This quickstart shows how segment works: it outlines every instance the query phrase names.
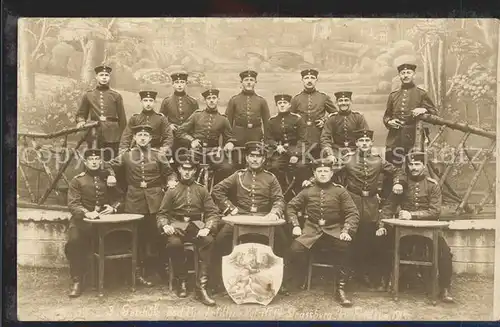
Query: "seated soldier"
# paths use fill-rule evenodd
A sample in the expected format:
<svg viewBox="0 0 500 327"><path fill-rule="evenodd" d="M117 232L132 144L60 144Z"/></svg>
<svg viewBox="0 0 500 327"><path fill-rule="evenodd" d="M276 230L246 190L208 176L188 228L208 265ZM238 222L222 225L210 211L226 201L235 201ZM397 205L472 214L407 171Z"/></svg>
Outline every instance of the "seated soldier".
<svg viewBox="0 0 500 327"><path fill-rule="evenodd" d="M442 198L441 189L437 181L429 177L426 173L426 154L422 152L411 152L406 156L407 184L402 195L397 195L392 193L382 207L381 219L391 218L395 215L398 219L411 220L439 220L439 216L441 211ZM453 298L450 294L450 290L452 273L452 255L449 247L443 237L440 237L438 245L439 249L439 283L441 290L441 298L443 302L453 302ZM414 247L415 246L420 248L425 247L432 248L432 239L423 236L411 235L401 238L401 249ZM380 222L376 235L381 237L388 234L384 224ZM391 260L389 256L390 251L387 251L387 257L386 264L387 270L389 272ZM398 205L400 208L398 212Z"/></svg>
<svg viewBox="0 0 500 327"><path fill-rule="evenodd" d="M230 175L234 172L233 166L229 161L230 156L226 153L229 152L234 148L232 130L228 118L218 112L217 106L219 98L219 90L215 89L209 89L202 93L206 103L207 108L203 110L197 110L179 127L178 131L179 137L183 138L191 142L191 149L203 152L196 159L204 163L208 161L215 173L214 179L216 183ZM220 141L221 135L224 152L221 148Z"/></svg>
<svg viewBox="0 0 500 327"><path fill-rule="evenodd" d="M345 288L350 277L351 263L351 242L356 233L359 220L359 214L355 204L346 188L332 182L333 172L333 163L328 159L318 159L313 163L314 185L301 191L297 196L288 203L287 210L287 216L293 227L292 234L297 237L292 243L285 267L284 287L289 290L296 274L301 276L299 280L303 280L303 273L307 264L307 252L311 250L324 249L335 251L339 269L337 292L336 296L342 306L351 306L352 302L346 297ZM308 211L303 231L299 225L298 213Z"/></svg>
<svg viewBox="0 0 500 327"><path fill-rule="evenodd" d="M284 192L288 185L286 185L285 174L290 168L294 168L295 182L296 187L294 189L298 191L304 179L307 178L308 170L303 162L304 158L300 161L303 153L307 150L305 139L306 126L305 122L301 116L295 113L289 112L290 106L291 96L287 94L277 94L275 98L278 113L269 119L268 127L269 133L268 132L266 143L270 146L274 148L274 152L269 161L269 170L276 175Z"/></svg>
<svg viewBox="0 0 500 327"><path fill-rule="evenodd" d="M161 204L157 217L157 224L169 255L172 261L174 274L177 282L177 295L182 298L187 297L187 275L186 260L183 245L186 241L194 243L199 254L200 261L200 268L196 288L196 298L206 305L213 306L217 303L207 294L208 267L211 260L212 246L215 233L217 229L217 224L220 219L220 214L207 189L202 185L193 181L196 170L196 165L190 156L180 156L179 161L178 171L180 182L175 187L167 190Z"/></svg>
<svg viewBox="0 0 500 327"><path fill-rule="evenodd" d="M84 154L84 159L85 171L79 174L72 179L69 185L68 194L68 205L71 215L68 233L68 240L65 246L65 254L69 262L72 284L69 296L73 298L81 295L82 291L82 279L87 268L88 256L90 253L90 241L92 232L91 225L83 220L85 219L99 219L99 215L115 213L121 209L122 198L123 194L117 187L107 187L105 178L107 173L101 170L102 160L102 154L100 149L87 149Z"/></svg>

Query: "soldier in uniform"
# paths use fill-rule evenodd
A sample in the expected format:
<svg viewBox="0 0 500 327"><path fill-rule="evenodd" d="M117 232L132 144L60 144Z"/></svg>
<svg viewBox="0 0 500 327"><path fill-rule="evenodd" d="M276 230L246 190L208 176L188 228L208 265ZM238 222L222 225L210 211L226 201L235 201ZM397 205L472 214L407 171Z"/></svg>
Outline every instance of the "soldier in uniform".
<svg viewBox="0 0 500 327"><path fill-rule="evenodd" d="M270 118L269 123L269 131L266 143L275 150L270 159L269 166L269 170L277 176L283 190L286 188L285 173L288 168L294 169L294 173L296 180L297 189L300 187L303 181L307 176L306 166L304 161L305 157L300 161L303 152L308 148L305 139L306 126L305 122L300 115L289 111L290 108L291 96L287 94L278 94L274 96L278 113Z"/></svg>
<svg viewBox="0 0 500 327"><path fill-rule="evenodd" d="M188 148L190 144L178 136L177 130L191 115L195 111L199 109L199 107L196 99L188 95L185 90L186 88L188 78L188 74L184 72L176 72L171 75L172 84L175 92L170 96L164 99L161 105L160 111L169 121L174 134L174 144L172 153L175 154L176 150L182 148Z"/></svg>
<svg viewBox="0 0 500 327"><path fill-rule="evenodd" d="M438 220L441 212L442 198L441 189L437 181L429 177L426 173L426 153L415 151L410 153L406 156L407 184L402 195L391 194L383 206L380 219L387 219L395 216L399 219L410 220ZM454 301L450 293L451 280L452 274L452 255L449 247L443 237L440 237L438 242L439 252L438 266L439 274L439 283L441 290L441 299L445 302L452 302ZM415 235L411 235L402 238L401 243L401 248L404 253L406 249L416 247L423 247L432 248L432 240L426 237ZM387 234L388 230L384 226L381 221L375 235L382 237ZM386 264L387 270L390 270L391 260L388 250ZM390 237L384 237L390 239Z"/></svg>
<svg viewBox="0 0 500 327"><path fill-rule="evenodd" d="M122 135L120 142L120 153L128 149L132 146L133 132L133 127L140 125L150 125L153 129L152 134L151 147L156 148L165 153L171 150L173 143L173 134L167 118L162 114L155 111L154 108L157 92L153 91L142 91L138 93L140 94L141 102L143 108L141 112L133 115L130 119Z"/></svg>
<svg viewBox="0 0 500 327"><path fill-rule="evenodd" d="M246 142L253 141L262 141L267 134L267 123L270 117L270 113L268 105L265 99L255 93L255 86L257 82L257 72L250 70L239 73L241 81L242 91L230 99L225 113L232 127L237 146L242 147Z"/></svg>
<svg viewBox="0 0 500 327"><path fill-rule="evenodd" d="M218 112L217 107L219 96L219 90L215 89L209 89L202 93L206 103L207 108L203 110L197 110L179 127L178 132L179 137L188 140L192 149L197 150L201 149L206 152L202 154L203 158L200 159L204 162L209 161L215 173L214 179L215 183L231 175L234 171L232 164L229 161L229 156L234 147L234 140L231 127L228 118ZM215 150L220 149L219 140L221 135L224 152L219 150L212 154Z"/></svg>
<svg viewBox="0 0 500 327"><path fill-rule="evenodd" d="M351 133L351 137L355 142L357 148L355 152L347 154L343 159L343 166L336 174L337 181L344 185L351 196L359 212L360 220L356 236L353 242L355 261L355 271L359 278L369 284L377 284L381 282L384 267L380 265L384 254L377 241L375 234L378 227L379 203L380 183L384 174L393 180L393 193L402 194L403 187L400 183L402 176L401 171L390 163L385 161L381 156L372 152L373 138L373 131L367 130L359 130Z"/></svg>
<svg viewBox="0 0 500 327"><path fill-rule="evenodd" d="M239 170L213 187L212 195L214 200L224 215L248 215L265 216L267 219L276 220L283 216L285 204L280 184L274 174L264 169L265 159L266 154L265 145L259 142L247 142L245 148L247 168ZM217 254L214 267L214 284L220 281L220 271L222 264L222 256L231 253L231 244L233 229L231 225L225 224L217 235L215 242L215 250ZM276 228L276 251L278 255L284 253L284 247L287 246L287 238L284 230L280 228ZM218 285L213 285L217 288Z"/></svg>
<svg viewBox="0 0 500 327"><path fill-rule="evenodd" d="M152 127L148 125L138 125L133 129L136 146L122 153L107 164L113 169L108 169L112 175L113 170L124 166L127 189L125 201L125 212L129 213L142 214L145 216L141 221L139 227L139 247L138 251L139 261L138 269L136 272L136 279L139 284L150 287L152 283L144 278L142 274L146 258L146 249L149 242L153 247L157 245L159 235L156 226L156 215L159 209L164 193L163 189L167 186L172 187L176 181L176 177L173 173L166 155L157 149L150 147L150 142L152 138ZM111 183L115 181L107 181Z"/></svg>
<svg viewBox="0 0 500 327"><path fill-rule="evenodd" d="M335 112L337 109L329 96L323 92L317 91L316 86L319 72L314 69L306 69L301 72L302 80L305 89L300 93L293 97L291 104L291 111L302 116L306 123L306 141L310 149L309 153L314 158L319 158L320 152L320 136L326 119L329 114Z"/></svg>
<svg viewBox="0 0 500 327"><path fill-rule="evenodd" d="M183 243L188 242L194 243L199 254L200 262L200 271L197 277L196 296L203 304L210 306L217 305L207 292L208 272L214 237L220 217L219 211L207 190L204 186L194 181L196 170L196 163L188 156L179 158L178 169L180 180L176 187L167 190L164 197L157 215L157 224L165 244L173 265L174 274L177 280L177 292L179 297L183 298L187 297L187 274L186 261Z"/></svg>
<svg viewBox="0 0 500 327"><path fill-rule="evenodd" d="M293 227L292 234L297 237L292 243L285 267L285 276L284 280L286 288L289 289L296 275L301 275L299 280L303 280L303 273L307 264L307 252L311 250L324 249L336 251L335 258L338 259L339 274L336 297L342 306L351 306L352 302L346 297L345 288L350 272L351 242L356 233L359 219L359 213L348 191L338 184L332 183L331 179L334 173L333 164L329 159L318 159L313 164L315 182L313 186L303 190L289 202L286 210L288 219ZM300 226L298 216L307 210L307 217L305 221L303 231Z"/></svg>
<svg viewBox="0 0 500 327"><path fill-rule="evenodd" d="M356 130L364 129L368 129L368 125L363 115L360 112L351 110L351 102L352 92L349 91L335 92L336 103L339 110L329 115L326 121L321 134L321 147L327 156L334 156L339 159L348 152L355 149L356 147L352 132Z"/></svg>
<svg viewBox="0 0 500 327"><path fill-rule="evenodd" d="M102 154L100 149L87 149L84 153L84 157L85 171L79 174L72 179L69 185L68 194L68 207L71 213L70 222L68 232L68 239L65 245L65 254L69 262L72 283L69 295L72 298L80 296L82 292L82 278L85 273L87 266L87 259L90 252L90 241L92 234L92 229L90 224L84 221L84 218L89 219L99 219L99 215L114 213L121 209L122 198L123 194L118 188L114 187L108 188L105 181L106 172L101 169L102 161Z"/></svg>
<svg viewBox="0 0 500 327"><path fill-rule="evenodd" d="M123 98L117 91L110 89L109 84L112 68L104 65L95 68L96 78L98 84L96 88L88 91L83 97L82 101L76 115L77 127L82 127L85 123L87 119L91 121L99 121L100 123L94 136L91 135L87 140L88 147L91 148L93 140L97 140L97 147L104 150L104 160L107 161L118 155L119 144L122 133L126 126L127 121L124 109Z"/></svg>

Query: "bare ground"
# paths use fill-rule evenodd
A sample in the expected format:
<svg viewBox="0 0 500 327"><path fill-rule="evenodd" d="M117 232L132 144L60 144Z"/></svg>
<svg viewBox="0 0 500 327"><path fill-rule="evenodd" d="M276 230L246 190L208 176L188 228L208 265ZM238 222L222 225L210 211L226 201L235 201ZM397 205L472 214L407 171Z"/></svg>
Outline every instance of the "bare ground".
<svg viewBox="0 0 500 327"><path fill-rule="evenodd" d="M215 295L218 305L213 308L206 307L193 299L192 291L188 299L180 299L164 285L160 284L150 289L139 289L133 294L123 285L110 285L103 299L96 298L96 291L87 290L79 299L69 299L66 294L69 283L68 272L64 269L51 269L18 267L18 320L68 320L72 321L91 320L282 320L490 320L493 301L493 279L480 276L455 276L453 291L456 301L455 305L440 303L433 307L421 290L410 290L400 294L400 301L396 304L387 293L371 292L358 285L351 284L349 293L356 304L351 308L342 308L333 300L332 285L320 278L315 278L312 291L303 291L287 297L279 295L266 307L251 304L237 305L227 296Z"/></svg>

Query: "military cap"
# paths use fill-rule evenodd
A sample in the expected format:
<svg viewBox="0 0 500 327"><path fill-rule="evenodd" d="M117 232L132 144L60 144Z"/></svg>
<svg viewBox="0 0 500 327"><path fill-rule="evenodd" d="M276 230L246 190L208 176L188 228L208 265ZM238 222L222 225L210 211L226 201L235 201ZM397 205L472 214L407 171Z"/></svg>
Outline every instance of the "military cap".
<svg viewBox="0 0 500 327"><path fill-rule="evenodd" d="M311 162L311 167L313 170L320 167L329 167L333 168L333 166L334 162L331 160L327 158L319 158L321 159L317 159Z"/></svg>
<svg viewBox="0 0 500 327"><path fill-rule="evenodd" d="M187 169L191 169L196 168L198 164L196 160L194 160L194 155L182 154L178 157L179 168L180 167Z"/></svg>
<svg viewBox="0 0 500 327"><path fill-rule="evenodd" d="M316 77L320 74L319 73L318 70L314 69L306 69L301 71L301 76L304 77L308 75L312 75Z"/></svg>
<svg viewBox="0 0 500 327"><path fill-rule="evenodd" d="M412 151L406 155L406 162L408 163L412 162L417 161L424 163L426 162L426 153L419 151Z"/></svg>
<svg viewBox="0 0 500 327"><path fill-rule="evenodd" d="M184 72L176 72L170 75L172 82L173 82L177 80L183 80L187 81L188 77L188 74Z"/></svg>
<svg viewBox="0 0 500 327"><path fill-rule="evenodd" d="M145 98L149 98L156 99L158 92L152 91L140 91L139 94L141 98L141 100Z"/></svg>
<svg viewBox="0 0 500 327"><path fill-rule="evenodd" d="M101 65L96 67L95 66L94 70L96 74L101 73L99 72L104 72L111 73L112 69L111 67L105 65Z"/></svg>
<svg viewBox="0 0 500 327"><path fill-rule="evenodd" d="M357 139L364 137L368 137L371 139L373 139L374 132L371 130L363 129L361 130L357 130L352 133L356 141Z"/></svg>
<svg viewBox="0 0 500 327"><path fill-rule="evenodd" d="M291 102L292 96L287 94L278 94L274 96L275 102L282 101L284 101Z"/></svg>
<svg viewBox="0 0 500 327"><path fill-rule="evenodd" d="M353 92L349 91L342 91L338 92L334 93L334 94L337 99L344 98L344 97L347 98L351 99L351 97Z"/></svg>
<svg viewBox="0 0 500 327"><path fill-rule="evenodd" d="M250 77L257 78L258 73L255 71L251 70L248 70L241 72L239 75L242 80L247 77Z"/></svg>
<svg viewBox="0 0 500 327"><path fill-rule="evenodd" d="M153 129L150 125L142 124L144 125L139 125L132 127L134 134L144 131L147 132L151 134L153 130Z"/></svg>
<svg viewBox="0 0 500 327"><path fill-rule="evenodd" d="M219 96L219 90L217 89L212 88L207 90L200 94L205 98L207 98L209 96L214 95Z"/></svg>
<svg viewBox="0 0 500 327"><path fill-rule="evenodd" d="M415 71L417 66L415 64L411 64L406 63L399 65L397 68L398 72L400 72L405 69L407 69Z"/></svg>
<svg viewBox="0 0 500 327"><path fill-rule="evenodd" d="M257 154L264 155L266 152L266 148L264 143L257 141L252 141L245 143L245 148L246 154Z"/></svg>
<svg viewBox="0 0 500 327"><path fill-rule="evenodd" d="M97 156L102 157L102 153L101 149L97 148L90 148L85 150L83 155L84 159L86 159L91 156Z"/></svg>

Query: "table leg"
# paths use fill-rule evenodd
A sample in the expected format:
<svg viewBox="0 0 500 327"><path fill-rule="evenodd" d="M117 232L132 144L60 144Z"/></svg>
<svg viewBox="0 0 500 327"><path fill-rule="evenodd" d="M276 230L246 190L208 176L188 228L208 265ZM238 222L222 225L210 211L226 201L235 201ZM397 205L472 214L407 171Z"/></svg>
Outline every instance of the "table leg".
<svg viewBox="0 0 500 327"><path fill-rule="evenodd" d="M103 292L104 280L104 266L105 262L104 241L104 233L100 227L98 234L99 240L98 239L99 245L99 250L98 248L99 256L99 261L98 265L99 270L98 283L99 281L98 288L98 294L99 298L104 296Z"/></svg>
<svg viewBox="0 0 500 327"><path fill-rule="evenodd" d="M95 235L94 234L91 238L91 247L90 266L90 278L91 288L93 291L96 290L97 281L96 278L96 266L95 261L96 259L94 254L96 249Z"/></svg>
<svg viewBox="0 0 500 327"><path fill-rule="evenodd" d="M233 248L238 245L239 231L239 226L235 224L233 227Z"/></svg>
<svg viewBox="0 0 500 327"><path fill-rule="evenodd" d="M274 226L269 226L268 229L269 230L268 233L269 247L270 245L271 249L274 249L274 241L275 233Z"/></svg>
<svg viewBox="0 0 500 327"><path fill-rule="evenodd" d="M435 305L437 304L438 292L438 270L439 250L439 245L438 241L439 241L440 232L437 230L433 230L433 248L432 271L432 304Z"/></svg>
<svg viewBox="0 0 500 327"><path fill-rule="evenodd" d="M132 286L130 291L135 292L136 286L136 280L135 276L137 263L137 254L138 240L137 223L134 223L132 227L132 249L131 270L131 275L132 279L131 284Z"/></svg>
<svg viewBox="0 0 500 327"><path fill-rule="evenodd" d="M399 280L400 258L400 230L399 226L395 226L394 229L395 244L394 249L393 275L393 297L394 301L398 301L399 300L398 296L399 290Z"/></svg>

